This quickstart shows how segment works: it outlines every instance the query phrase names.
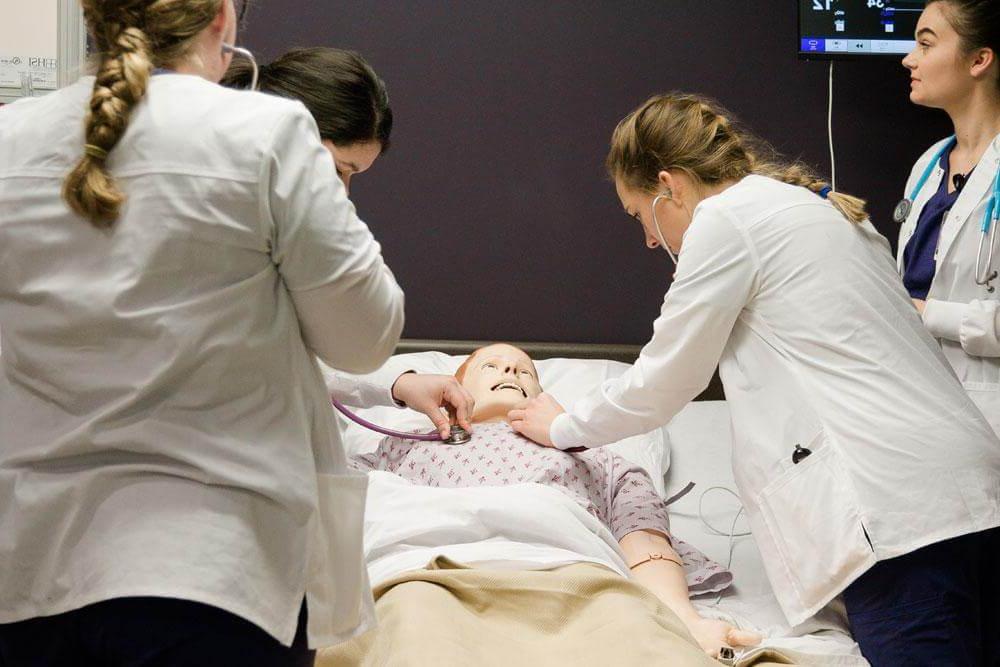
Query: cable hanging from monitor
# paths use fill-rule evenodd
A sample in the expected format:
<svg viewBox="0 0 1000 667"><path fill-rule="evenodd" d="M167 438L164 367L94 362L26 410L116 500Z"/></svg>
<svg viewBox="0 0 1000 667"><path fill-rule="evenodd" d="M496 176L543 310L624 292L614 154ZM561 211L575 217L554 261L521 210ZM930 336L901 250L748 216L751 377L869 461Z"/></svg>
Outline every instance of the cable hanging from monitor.
<svg viewBox="0 0 1000 667"><path fill-rule="evenodd" d="M831 190L837 192L836 179L836 170L832 124L833 102L833 74L834 64L832 59L829 63L828 90L828 109L827 124L830 158L831 180Z"/></svg>

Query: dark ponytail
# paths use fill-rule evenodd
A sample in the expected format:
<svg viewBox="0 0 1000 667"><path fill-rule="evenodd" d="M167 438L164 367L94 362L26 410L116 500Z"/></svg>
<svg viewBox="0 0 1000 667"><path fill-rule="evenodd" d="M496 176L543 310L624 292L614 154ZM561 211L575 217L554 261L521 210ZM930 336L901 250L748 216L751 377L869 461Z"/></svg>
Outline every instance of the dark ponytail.
<svg viewBox="0 0 1000 667"><path fill-rule="evenodd" d="M227 87L241 89L249 89L252 83L253 75L253 69L248 59L242 58L233 58L230 66L226 72L221 83ZM263 78L265 71L265 67L262 65L260 74Z"/></svg>
<svg viewBox="0 0 1000 667"><path fill-rule="evenodd" d="M353 52L329 48L304 48L290 51L272 63L261 67L259 82L260 91L302 101L317 122L321 138L340 146L373 141L379 142L383 153L389 148L393 117L385 85L368 63L359 55ZM235 88L246 88L250 85L252 70L247 62L235 60L222 80L223 85Z"/></svg>

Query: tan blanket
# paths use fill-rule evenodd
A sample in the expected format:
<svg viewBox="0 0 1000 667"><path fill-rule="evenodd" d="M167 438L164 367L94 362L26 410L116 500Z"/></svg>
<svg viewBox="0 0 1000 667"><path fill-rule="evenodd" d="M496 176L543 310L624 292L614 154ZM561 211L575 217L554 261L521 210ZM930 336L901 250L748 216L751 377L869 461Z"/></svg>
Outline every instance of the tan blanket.
<svg viewBox="0 0 1000 667"><path fill-rule="evenodd" d="M599 565L577 564L544 571L472 569L439 557L423 570L409 572L379 585L374 591L379 627L350 642L318 651L316 667L448 667L619 666L719 667L719 663L705 655L678 617L646 589ZM755 665L790 664L773 654Z"/></svg>

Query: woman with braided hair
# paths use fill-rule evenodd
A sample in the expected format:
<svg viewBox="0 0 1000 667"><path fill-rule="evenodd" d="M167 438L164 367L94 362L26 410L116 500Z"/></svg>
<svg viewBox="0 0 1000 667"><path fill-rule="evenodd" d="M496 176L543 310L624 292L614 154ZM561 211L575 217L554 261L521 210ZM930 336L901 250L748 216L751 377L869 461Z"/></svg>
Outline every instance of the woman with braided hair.
<svg viewBox="0 0 1000 667"><path fill-rule="evenodd" d="M675 94L653 97L621 121L613 134L607 165L626 213L641 225L648 248L662 247L676 257L676 271L650 340L631 369L567 411L545 394L509 414L514 429L546 447L599 446L664 425L707 386L718 364L732 418L735 480L773 589L790 625L803 623L841 593L863 654L875 665L996 665L1000 544L1000 441L952 372L901 283L888 244L866 218L862 201L832 189L803 165L784 163L712 102L695 95Z"/></svg>
<svg viewBox="0 0 1000 667"><path fill-rule="evenodd" d="M381 257L380 247L355 213L307 110L297 101L217 85L230 64L242 3L231 0L81 0L89 30L101 55L96 74L45 97L21 101L0 110L0 512L0 665L311 664L313 647L335 644L366 629L373 618L360 541L366 479L349 473L316 357L344 371L362 373L378 368L394 349L402 326L403 295Z"/></svg>

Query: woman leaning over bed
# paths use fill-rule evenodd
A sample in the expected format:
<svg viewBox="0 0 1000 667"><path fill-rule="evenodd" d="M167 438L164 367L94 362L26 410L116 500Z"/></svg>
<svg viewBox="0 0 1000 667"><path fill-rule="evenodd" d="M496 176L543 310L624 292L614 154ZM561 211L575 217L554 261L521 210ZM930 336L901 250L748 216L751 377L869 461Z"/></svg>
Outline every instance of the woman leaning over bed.
<svg viewBox="0 0 1000 667"><path fill-rule="evenodd" d="M953 374L900 282L887 242L867 221L862 201L836 192L800 165L783 164L733 122L728 112L695 95L672 94L653 97L624 119L615 130L607 163L626 213L640 222L648 246L678 253L676 273L649 341L633 368L566 412L547 395L510 414L515 429L547 446L598 446L663 425L707 385L718 363L732 415L736 482L775 593L791 625L801 623L841 593L862 652L874 665L933 664L996 664L999 580L995 570L1000 554L1000 442Z"/></svg>
<svg viewBox="0 0 1000 667"><path fill-rule="evenodd" d="M389 148L393 117L385 84L369 64L357 53L333 48L314 47L291 50L271 63L260 67L258 91L301 101L316 122L322 144L332 157L337 174L348 192L352 177L368 170ZM333 397L352 407L396 406L409 407L427 415L445 439L450 433L450 421L439 408L445 407L462 427L470 431L469 417L474 409L474 400L451 375L421 375L407 372L386 385L346 378L323 365L327 387ZM221 83L232 88L250 88L254 68L245 59L233 60Z"/></svg>

